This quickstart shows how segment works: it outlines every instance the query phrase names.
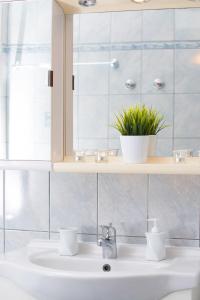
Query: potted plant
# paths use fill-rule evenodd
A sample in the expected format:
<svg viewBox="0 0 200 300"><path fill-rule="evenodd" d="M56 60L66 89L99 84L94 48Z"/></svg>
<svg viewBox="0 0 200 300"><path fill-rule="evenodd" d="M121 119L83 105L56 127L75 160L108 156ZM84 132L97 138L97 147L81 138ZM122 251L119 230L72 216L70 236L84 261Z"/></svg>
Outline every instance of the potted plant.
<svg viewBox="0 0 200 300"><path fill-rule="evenodd" d="M157 135L160 131L169 126L165 125L164 116L159 113L156 109L151 109L153 108L149 109L149 123L151 124L149 132L149 143L148 156L153 157L151 156L155 156L156 149Z"/></svg>
<svg viewBox="0 0 200 300"><path fill-rule="evenodd" d="M128 108L118 115L116 115L116 120L114 124L114 128L121 133L120 139L122 151L123 158L125 162L136 163L144 163L146 160L151 150L152 145L158 132L159 132L166 127L165 123L164 118L156 109L149 108L144 105L136 105Z"/></svg>

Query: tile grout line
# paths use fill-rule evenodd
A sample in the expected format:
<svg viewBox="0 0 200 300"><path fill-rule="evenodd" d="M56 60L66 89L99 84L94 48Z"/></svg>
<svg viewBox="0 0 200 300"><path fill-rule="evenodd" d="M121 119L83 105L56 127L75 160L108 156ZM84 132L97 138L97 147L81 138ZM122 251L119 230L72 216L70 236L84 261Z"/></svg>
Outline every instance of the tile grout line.
<svg viewBox="0 0 200 300"><path fill-rule="evenodd" d="M6 249L6 235L5 224L6 226L5 222L6 224L5 217L5 170L3 170L3 252L5 255Z"/></svg>
<svg viewBox="0 0 200 300"><path fill-rule="evenodd" d="M176 65L176 61L175 63L176 57L176 45L175 48L173 51L173 113L172 111L173 115L173 122L172 127L173 125L172 132L172 151L174 150L175 142L175 94L176 90L175 85L176 79L175 81L176 73L176 69L175 71ZM176 27L175 14L175 9L173 12L173 38L175 42L176 35L175 37L175 34Z"/></svg>
<svg viewBox="0 0 200 300"><path fill-rule="evenodd" d="M148 222L149 216L149 194L150 180L150 176L148 173L147 178L147 194L146 198L147 204L147 210L146 214L147 212L146 216L147 220L146 221L146 227L148 233L149 228L148 224L150 223Z"/></svg>
<svg viewBox="0 0 200 300"><path fill-rule="evenodd" d="M23 232L27 232L42 233L47 233L49 232L44 230L40 230L26 229L21 229L17 228L19 229L13 228L5 228L5 232L8 231L12 231Z"/></svg>
<svg viewBox="0 0 200 300"><path fill-rule="evenodd" d="M47 231L28 230L18 229L6 229L6 231L24 232L30 232L39 233L44 232L42 233L47 233ZM168 240L172 240L189 241L199 241L199 239L197 238L182 238L178 237L180 238L174 237L176 238L168 238ZM122 237L139 238L145 238L145 236L143 235L119 235L121 234L117 235L117 237ZM79 233L80 235L89 236L96 236L96 234L83 233ZM52 233L56 234L60 233L57 231L52 231Z"/></svg>
<svg viewBox="0 0 200 300"><path fill-rule="evenodd" d="M96 181L96 185L97 183L96 190L96 194L97 206L96 210L97 214L97 218L96 231L96 235L97 241L98 243L98 239L99 233L98 235L99 220L99 175L97 172Z"/></svg>
<svg viewBox="0 0 200 300"><path fill-rule="evenodd" d="M200 208L199 211L199 241L198 239L199 243L199 249L200 247Z"/></svg>
<svg viewBox="0 0 200 300"><path fill-rule="evenodd" d="M108 149L111 148L110 145L110 128L109 124L110 120L110 110L111 92L110 94L111 86L111 69L109 66L108 73L108 89L107 102L108 100L107 109L108 109L107 116L108 125L107 126L107 147ZM109 14L110 15L109 20L110 24L109 25L109 43L111 43L112 37L112 25L113 15L111 11ZM109 61L111 61L111 52L112 50L110 48L109 53Z"/></svg>
<svg viewBox="0 0 200 300"><path fill-rule="evenodd" d="M48 229L49 241L51 238L51 185L50 172L48 172L48 203L49 201L48 210Z"/></svg>
<svg viewBox="0 0 200 300"><path fill-rule="evenodd" d="M154 40L156 41L148 41L120 43L114 43L112 42L104 44L103 45L98 43L80 44L75 45L74 49L74 53L80 52L85 53L91 52L91 51L95 52L114 51L130 51L134 50L138 51L143 49L147 51L152 50L172 50L176 48L182 50L193 50L198 49L200 48L200 44L198 40L188 41L181 40L181 41L174 40L172 41L159 41Z"/></svg>
<svg viewBox="0 0 200 300"><path fill-rule="evenodd" d="M144 74L143 70L144 62L144 46L143 42L144 38L144 11L142 11L141 14L141 39L143 46L141 50L141 69L140 82L141 80L140 87L140 103L143 104L144 102L143 86ZM146 188L146 218L145 222L146 226L146 230L148 233L148 228L149 210L149 184L150 176L148 173L147 177Z"/></svg>
<svg viewBox="0 0 200 300"><path fill-rule="evenodd" d="M140 69L140 104L143 104L144 101L143 96L143 63L144 55L143 50L144 52L144 46L142 46L140 57L141 58ZM141 14L141 41L143 41L144 33L143 29L144 25L144 11L142 11Z"/></svg>
<svg viewBox="0 0 200 300"><path fill-rule="evenodd" d="M79 134L80 130L79 118L80 102L80 93L79 89L80 73L80 69L77 65L76 73L77 79L75 79L75 90L77 85L76 97L77 97L77 105L76 110L77 118L77 122L76 126L77 126L76 130L77 136L77 147L79 150L80 142L80 138ZM80 20L81 16L80 14L78 17L78 45L80 42L80 36L81 18ZM77 61L80 62L80 51L77 51ZM73 109L74 107L74 99L75 95L73 93ZM73 74L74 72L74 67L73 69ZM76 83L77 80L77 84Z"/></svg>

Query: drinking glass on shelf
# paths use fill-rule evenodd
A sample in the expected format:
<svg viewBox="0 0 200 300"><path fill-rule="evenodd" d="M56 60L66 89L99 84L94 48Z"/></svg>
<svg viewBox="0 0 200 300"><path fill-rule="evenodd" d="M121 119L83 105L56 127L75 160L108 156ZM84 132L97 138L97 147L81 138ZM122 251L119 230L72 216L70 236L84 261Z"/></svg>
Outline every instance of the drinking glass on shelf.
<svg viewBox="0 0 200 300"><path fill-rule="evenodd" d="M200 159L200 150L198 150L197 153L197 157L199 157Z"/></svg>
<svg viewBox="0 0 200 300"><path fill-rule="evenodd" d="M173 156L176 163L182 163L186 161L186 158L192 157L193 151L190 149L182 149L180 150L174 150L173 152Z"/></svg>
<svg viewBox="0 0 200 300"><path fill-rule="evenodd" d="M98 151L97 151L95 156L95 160L97 163L104 162L108 161L108 151L106 150L100 150Z"/></svg>
<svg viewBox="0 0 200 300"><path fill-rule="evenodd" d="M119 150L120 149L112 149L108 150L108 156L113 157L114 157L118 156Z"/></svg>
<svg viewBox="0 0 200 300"><path fill-rule="evenodd" d="M75 150L75 154L74 157L76 162L81 162L85 161L85 152L83 151L77 150L76 152Z"/></svg>

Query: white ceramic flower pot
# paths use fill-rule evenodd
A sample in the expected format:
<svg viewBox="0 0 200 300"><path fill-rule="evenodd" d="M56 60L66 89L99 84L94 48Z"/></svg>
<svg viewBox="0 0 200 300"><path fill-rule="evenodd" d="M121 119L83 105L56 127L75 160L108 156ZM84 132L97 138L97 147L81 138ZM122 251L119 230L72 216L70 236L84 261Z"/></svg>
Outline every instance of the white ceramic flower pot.
<svg viewBox="0 0 200 300"><path fill-rule="evenodd" d="M149 147L149 136L120 136L121 145L123 158L124 161L130 163L143 163L147 160Z"/></svg>
<svg viewBox="0 0 200 300"><path fill-rule="evenodd" d="M150 135L149 138L149 146L148 155L149 157L153 157L156 156L156 152L157 136L155 135Z"/></svg>

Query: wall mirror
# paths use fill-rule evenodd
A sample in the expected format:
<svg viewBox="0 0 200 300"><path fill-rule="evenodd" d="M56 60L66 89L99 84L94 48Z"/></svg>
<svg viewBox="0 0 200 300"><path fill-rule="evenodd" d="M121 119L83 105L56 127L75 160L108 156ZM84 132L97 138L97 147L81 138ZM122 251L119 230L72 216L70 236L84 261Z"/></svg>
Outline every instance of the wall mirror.
<svg viewBox="0 0 200 300"><path fill-rule="evenodd" d="M194 8L178 9L171 8L158 10L145 10L80 14L74 14L73 19L74 26L73 41L73 71L75 78L75 87L73 95L73 112L74 132L73 137L74 149L84 150L89 149L111 149L120 148L119 135L112 127L114 115L129 106L137 103L155 107L163 114L169 127L158 136L157 155L162 156L171 156L173 149L190 148L196 151L200 149L200 86L199 82L200 68L200 8Z"/></svg>
<svg viewBox="0 0 200 300"><path fill-rule="evenodd" d="M51 67L51 53L52 1L35 1L18 1L7 3L4 2L0 3L0 159L5 160L50 160L51 108L51 90L48 86L48 71Z"/></svg>

